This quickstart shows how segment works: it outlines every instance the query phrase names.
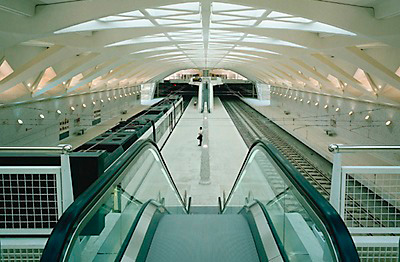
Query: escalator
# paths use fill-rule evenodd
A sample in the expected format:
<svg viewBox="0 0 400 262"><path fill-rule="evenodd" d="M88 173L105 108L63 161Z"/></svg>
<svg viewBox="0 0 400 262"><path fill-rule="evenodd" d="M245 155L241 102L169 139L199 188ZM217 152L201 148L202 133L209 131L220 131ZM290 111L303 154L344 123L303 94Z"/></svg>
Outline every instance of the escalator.
<svg viewBox="0 0 400 262"><path fill-rule="evenodd" d="M225 261L360 261L350 235L340 217L330 205L279 153L274 147L263 141L258 141L252 146L230 193L226 199L220 198L219 212L214 213L194 214L190 211L190 198L182 198L155 144L150 141L139 141L130 148L86 191L65 212L54 229L46 245L41 261Z"/></svg>

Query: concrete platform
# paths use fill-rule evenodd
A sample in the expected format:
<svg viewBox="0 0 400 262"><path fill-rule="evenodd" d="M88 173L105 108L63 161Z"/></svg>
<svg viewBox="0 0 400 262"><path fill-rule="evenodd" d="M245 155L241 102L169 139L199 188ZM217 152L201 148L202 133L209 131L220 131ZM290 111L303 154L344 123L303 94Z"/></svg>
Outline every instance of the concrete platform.
<svg viewBox="0 0 400 262"><path fill-rule="evenodd" d="M214 108L213 112L208 114L208 139L209 167L202 168L209 168L210 174L211 184L207 185L199 184L202 159L202 151L204 148L198 146L197 136L199 127L203 125L203 115L197 111L193 104L195 97L190 103L179 123L164 147L162 151L164 158L181 194L186 190L189 196L192 196L192 205L197 206L205 205L212 206L218 205L218 197L221 196L223 191L228 194L240 169L248 150L239 133L224 108L220 100L217 97L214 102Z"/></svg>

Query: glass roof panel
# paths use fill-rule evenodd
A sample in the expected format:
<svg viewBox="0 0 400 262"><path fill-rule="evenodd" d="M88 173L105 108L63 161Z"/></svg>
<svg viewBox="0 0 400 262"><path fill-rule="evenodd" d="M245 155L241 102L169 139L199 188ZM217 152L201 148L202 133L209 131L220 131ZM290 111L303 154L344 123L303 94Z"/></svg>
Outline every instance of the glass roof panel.
<svg viewBox="0 0 400 262"><path fill-rule="evenodd" d="M289 17L293 17L293 15L291 15L284 13L273 11L268 15L268 18L282 18Z"/></svg>
<svg viewBox="0 0 400 262"><path fill-rule="evenodd" d="M212 10L215 11L228 11L239 10L248 9L251 7L241 5L231 4L225 3L215 2L213 3L212 4Z"/></svg>
<svg viewBox="0 0 400 262"><path fill-rule="evenodd" d="M198 12L200 8L200 3L198 2L186 2L188 3L183 3L168 5L159 7L159 8L166 9L182 10L189 11Z"/></svg>
<svg viewBox="0 0 400 262"><path fill-rule="evenodd" d="M225 15L215 14L211 14L211 21L215 22L222 21L238 20L249 19L247 18L240 17Z"/></svg>
<svg viewBox="0 0 400 262"><path fill-rule="evenodd" d="M133 28L138 27L146 27L155 26L149 20L143 19L139 19L137 20L118 21L112 22L102 22L98 20L94 20L73 26L54 32L55 34L75 32L92 31L97 31L109 29Z"/></svg>
<svg viewBox="0 0 400 262"><path fill-rule="evenodd" d="M139 17L143 17L143 14L138 10L134 10L136 11L125 12L118 15L125 16Z"/></svg>
<svg viewBox="0 0 400 262"><path fill-rule="evenodd" d="M104 22L119 21L124 20L133 19L133 17L119 16L106 16L108 17L104 17L97 20Z"/></svg>
<svg viewBox="0 0 400 262"><path fill-rule="evenodd" d="M281 54L273 51L256 48L243 46L237 46L233 49L240 50L255 51L259 52L263 52L267 53L280 55Z"/></svg>
<svg viewBox="0 0 400 262"><path fill-rule="evenodd" d="M298 17L290 17L286 18L280 18L275 20L277 20L286 22L290 22L305 23L310 23L314 21L311 20L306 18Z"/></svg>
<svg viewBox="0 0 400 262"><path fill-rule="evenodd" d="M164 16L175 15L184 14L188 12L176 10L171 10L153 9L145 9L145 11L149 13L151 16L156 17Z"/></svg>
<svg viewBox="0 0 400 262"><path fill-rule="evenodd" d="M166 50L170 50L179 49L175 46L164 46L160 47L148 49L141 50L133 53L130 54L133 54L142 53L146 52L159 51Z"/></svg>
<svg viewBox="0 0 400 262"><path fill-rule="evenodd" d="M243 20L239 21L235 21L223 22L220 23L225 23L223 24L238 26L236 25L243 26L251 26L256 25L254 24L258 21L256 20Z"/></svg>
<svg viewBox="0 0 400 262"><path fill-rule="evenodd" d="M236 11L224 12L225 15L243 16L253 18L257 18L263 15L266 11L267 10L261 9L255 9L257 10L252 10Z"/></svg>
<svg viewBox="0 0 400 262"><path fill-rule="evenodd" d="M155 19L156 22L161 25L171 25L184 24L188 24L188 22L186 21L173 20L161 19Z"/></svg>

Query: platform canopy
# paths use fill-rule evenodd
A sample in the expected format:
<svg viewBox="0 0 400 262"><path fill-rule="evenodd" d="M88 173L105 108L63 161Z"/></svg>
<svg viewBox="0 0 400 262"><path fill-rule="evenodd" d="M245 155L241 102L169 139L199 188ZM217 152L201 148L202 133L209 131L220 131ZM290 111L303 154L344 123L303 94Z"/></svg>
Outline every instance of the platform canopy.
<svg viewBox="0 0 400 262"><path fill-rule="evenodd" d="M400 100L400 0L235 0L202 1L156 0L139 1L127 0L86 0L81 1L41 0L0 1L0 103L128 86L157 81L181 69L227 69L238 73L251 80L282 87L397 104Z"/></svg>

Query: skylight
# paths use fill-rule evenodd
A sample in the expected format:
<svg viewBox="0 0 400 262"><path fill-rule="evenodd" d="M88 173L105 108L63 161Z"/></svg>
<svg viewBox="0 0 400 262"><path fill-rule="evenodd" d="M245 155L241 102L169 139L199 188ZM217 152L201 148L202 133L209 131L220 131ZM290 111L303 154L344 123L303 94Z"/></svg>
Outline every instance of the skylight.
<svg viewBox="0 0 400 262"><path fill-rule="evenodd" d="M48 67L43 74L43 75L38 85L36 90L40 90L41 89L52 79L57 75L52 67Z"/></svg>
<svg viewBox="0 0 400 262"><path fill-rule="evenodd" d="M7 77L9 75L14 72L13 70L9 64L5 59L1 64L0 67L0 81Z"/></svg>
<svg viewBox="0 0 400 262"><path fill-rule="evenodd" d="M306 47L279 37L279 33L273 36L277 38L266 37L266 29L283 30L292 30L304 32L320 33L336 35L356 35L351 32L323 23L312 20L308 18L256 7L244 4L235 4L216 2L183 2L185 3L158 6L150 5L151 7L114 14L65 28L55 32L56 34L91 31L98 31L114 29L121 29L121 33L110 41L105 47L119 47L133 45L132 49L137 51L130 54L140 54L144 58L148 57L164 59L166 61L190 61L202 64L217 61L222 64L226 61L234 63L259 59L274 58L264 54L281 55L287 48L306 48ZM279 46L278 53L273 46ZM138 28L138 30L131 30L123 31L132 28ZM210 19L210 21L202 21L202 19ZM119 48L122 52L125 48Z"/></svg>

